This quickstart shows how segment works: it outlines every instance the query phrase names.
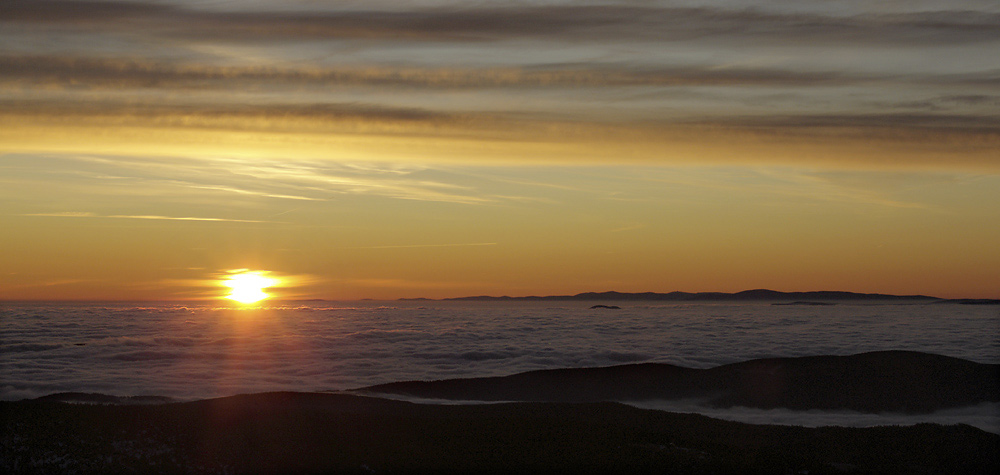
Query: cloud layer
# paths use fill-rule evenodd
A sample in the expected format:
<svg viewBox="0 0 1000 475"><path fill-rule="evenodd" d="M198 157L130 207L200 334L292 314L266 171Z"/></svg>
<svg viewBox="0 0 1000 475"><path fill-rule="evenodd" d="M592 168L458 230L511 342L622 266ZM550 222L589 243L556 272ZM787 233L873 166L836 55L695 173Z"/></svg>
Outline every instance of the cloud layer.
<svg viewBox="0 0 1000 475"><path fill-rule="evenodd" d="M985 53L1000 47L1000 11L975 1L936 10L932 4L867 9L854 2L768 2L751 9L726 2L515 2L307 5L264 2L238 9L196 2L14 1L1 6L4 46L0 50L0 99L7 152L56 151L71 147L96 153L186 144L185 155L251 147L317 157L346 139L351 155L367 154L394 161L568 161L610 162L621 144L648 143L623 155L644 163L766 161L834 164L840 156L852 167L871 162L877 167L953 163L966 167L996 169L995 149L1000 133L995 105L1000 99L1000 63ZM915 140L929 147L925 154L906 146ZM746 157L733 151L760 148ZM470 145L483 151L465 154Z"/></svg>
<svg viewBox="0 0 1000 475"><path fill-rule="evenodd" d="M255 310L216 308L211 306L42 304L6 306L0 364L5 376L0 394L3 399L34 397L61 391L98 392L119 395L162 395L187 399L274 390L317 391L347 389L394 381L502 375L543 368L602 366L645 361L655 361L700 368L770 356L845 355L875 350L902 349L932 352L984 362L1000 362L992 331L997 319L983 306L845 305L817 308L758 305L680 305L626 308L613 315L585 308L554 307L549 303L513 305L482 305L434 302L393 304L390 308L376 303L351 306L321 303ZM713 413L716 417L774 423L863 425L907 420L854 414L785 414L780 411L728 411ZM683 411L694 406L665 404L658 408ZM951 421L971 416L954 410Z"/></svg>
<svg viewBox="0 0 1000 475"><path fill-rule="evenodd" d="M515 37L532 37L597 41L630 39L669 41L693 40L711 37L723 41L750 40L784 42L794 38L816 43L883 44L927 44L996 41L1000 14L986 11L952 10L905 12L886 14L868 13L836 16L805 13L704 7L645 6L621 4L575 5L571 3L544 5L498 2L480 4L471 8L415 8L411 10L271 11L220 11L150 3L52 0L48 1L11 0L0 12L13 21L45 25L62 25L85 28L98 27L122 31L151 31L155 34L228 40L343 38L438 41L500 40Z"/></svg>

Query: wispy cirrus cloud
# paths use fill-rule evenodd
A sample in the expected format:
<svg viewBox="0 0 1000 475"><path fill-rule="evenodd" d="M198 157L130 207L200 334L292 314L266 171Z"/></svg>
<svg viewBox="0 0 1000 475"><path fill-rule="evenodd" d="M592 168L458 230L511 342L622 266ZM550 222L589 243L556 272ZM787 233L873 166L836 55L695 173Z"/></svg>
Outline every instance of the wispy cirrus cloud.
<svg viewBox="0 0 1000 475"><path fill-rule="evenodd" d="M71 211L69 212L39 213L29 213L21 214L18 216L39 217L82 218L119 219L154 220L183 221L210 222L262 223L273 223L273 221L253 220L206 217L174 216L144 215L103 215L90 212L79 212Z"/></svg>
<svg viewBox="0 0 1000 475"><path fill-rule="evenodd" d="M804 170L785 167L772 167L747 171L724 178L717 175L708 180L699 173L680 173L650 174L632 179L642 182L655 182L688 188L698 188L718 193L734 193L744 196L753 196L764 201L775 200L779 202L792 201L799 203L824 203L851 206L866 206L902 210L916 210L933 213L938 216L956 211L941 203L915 198L908 190L915 188L954 183L963 180L970 180L979 175L966 175L962 178L952 174L918 173L904 173L892 171L873 172Z"/></svg>
<svg viewBox="0 0 1000 475"><path fill-rule="evenodd" d="M11 187L28 186L36 182L69 181L72 187L65 192L86 194L92 199L99 196L136 196L149 203L195 202L206 205L243 207L281 201L322 202L355 195L407 200L473 205L497 203L514 200L518 198L485 194L474 187L447 180L447 175L421 167L402 167L398 165L370 163L358 164L319 160L314 161L247 158L168 158L73 155L57 155L45 157L0 157L0 169L5 169L7 177L0 179ZM120 213L90 214L58 213L67 217L127 217ZM128 217L140 216L129 212ZM113 206L112 202L101 206Z"/></svg>
<svg viewBox="0 0 1000 475"><path fill-rule="evenodd" d="M455 243L433 244L410 244L390 245L368 246L349 247L343 249L355 249L359 250L364 249L396 249L419 248L443 248L466 247L494 246L499 243L494 242L479 242L475 243Z"/></svg>
<svg viewBox="0 0 1000 475"><path fill-rule="evenodd" d="M261 196L259 197L309 201L322 201L322 198L317 198L304 196L285 194L272 193L243 189L232 186L198 184L172 180L167 183L175 184L179 186L194 189L215 191L219 191L244 195Z"/></svg>

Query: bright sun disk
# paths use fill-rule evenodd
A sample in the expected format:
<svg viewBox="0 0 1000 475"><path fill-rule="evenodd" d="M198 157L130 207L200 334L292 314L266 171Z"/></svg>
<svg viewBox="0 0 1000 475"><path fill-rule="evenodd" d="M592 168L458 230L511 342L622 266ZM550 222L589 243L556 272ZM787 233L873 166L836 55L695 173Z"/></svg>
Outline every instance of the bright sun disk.
<svg viewBox="0 0 1000 475"><path fill-rule="evenodd" d="M263 276L263 272L255 271L246 271L229 275L227 280L223 281L223 284L231 289L230 293L226 298L245 304L255 303L270 296L263 289L273 286L277 284L277 280Z"/></svg>

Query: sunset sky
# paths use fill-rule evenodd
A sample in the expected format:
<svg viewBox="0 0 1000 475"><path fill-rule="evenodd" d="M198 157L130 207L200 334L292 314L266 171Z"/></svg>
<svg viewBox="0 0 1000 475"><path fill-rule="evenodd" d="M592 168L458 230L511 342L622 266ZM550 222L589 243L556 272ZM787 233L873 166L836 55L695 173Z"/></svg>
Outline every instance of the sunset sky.
<svg viewBox="0 0 1000 475"><path fill-rule="evenodd" d="M235 269L261 270L282 282L276 297L334 299L568 294L589 291L736 291L757 288L791 291L830 290L1000 299L1000 3L995 0L774 0L749 3L732 0L515 1L151 0L68 1L4 0L0 4L0 299L202 299L222 296L221 280Z"/></svg>

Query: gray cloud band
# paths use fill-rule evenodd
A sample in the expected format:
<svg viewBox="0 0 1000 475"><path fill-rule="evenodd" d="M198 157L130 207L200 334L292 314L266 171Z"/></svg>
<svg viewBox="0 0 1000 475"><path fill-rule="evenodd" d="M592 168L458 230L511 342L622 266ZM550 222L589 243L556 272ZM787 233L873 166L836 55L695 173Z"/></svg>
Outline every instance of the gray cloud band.
<svg viewBox="0 0 1000 475"><path fill-rule="evenodd" d="M468 8L430 8L405 11L243 12L205 10L132 2L7 0L0 8L0 17L8 21L118 30L138 31L148 34L242 40L258 40L262 38L366 38L370 39L448 41L492 40L527 36L602 41L621 39L672 41L703 39L747 41L865 44L931 44L994 41L1000 39L1000 14L981 11L943 11L841 16L799 13L780 13L743 9L649 7L622 5L596 6L527 6Z"/></svg>

